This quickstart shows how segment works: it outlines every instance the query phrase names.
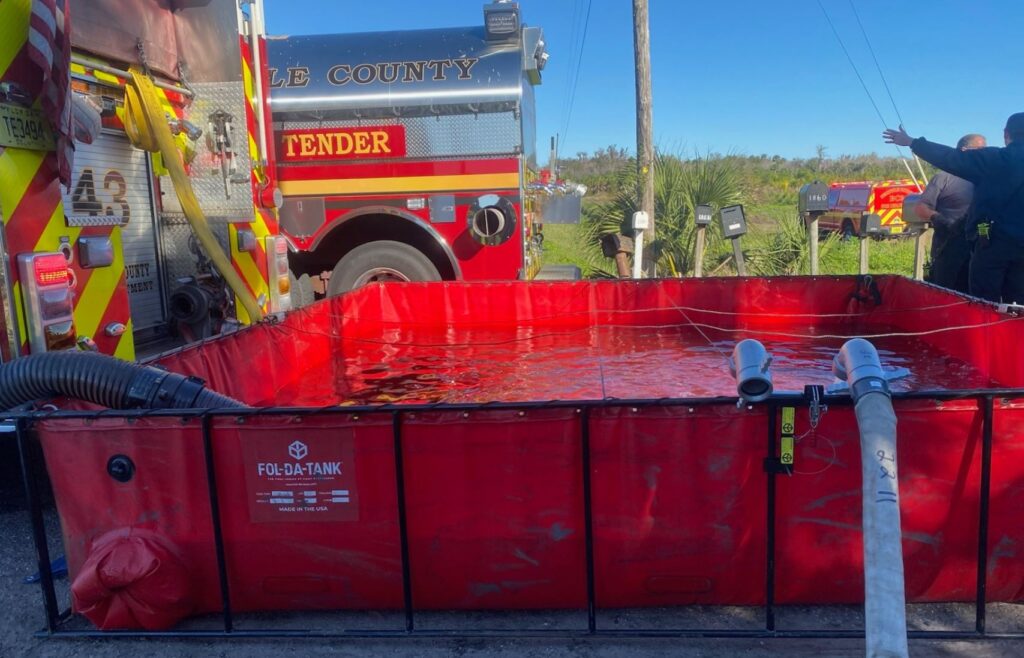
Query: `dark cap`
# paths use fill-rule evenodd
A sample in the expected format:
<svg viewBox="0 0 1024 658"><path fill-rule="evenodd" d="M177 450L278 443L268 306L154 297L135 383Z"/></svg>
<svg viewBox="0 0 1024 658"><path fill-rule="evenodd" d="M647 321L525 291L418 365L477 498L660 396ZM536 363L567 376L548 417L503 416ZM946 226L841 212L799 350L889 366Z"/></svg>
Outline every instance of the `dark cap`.
<svg viewBox="0 0 1024 658"><path fill-rule="evenodd" d="M1024 112L1011 115L1008 119L1004 130L1016 139L1020 138L1024 138Z"/></svg>

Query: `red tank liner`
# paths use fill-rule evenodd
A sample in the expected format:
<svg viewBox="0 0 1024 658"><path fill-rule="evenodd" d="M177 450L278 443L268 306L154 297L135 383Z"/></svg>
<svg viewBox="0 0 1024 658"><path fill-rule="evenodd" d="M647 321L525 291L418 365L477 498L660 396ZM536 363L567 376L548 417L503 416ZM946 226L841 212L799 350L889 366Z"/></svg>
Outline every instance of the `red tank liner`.
<svg viewBox="0 0 1024 658"><path fill-rule="evenodd" d="M463 284L449 283L374 286L291 314L280 324L256 326L162 359L167 368L205 378L214 389L252 404L288 406L281 391L296 390L306 371L295 364L338 363L334 381L305 382L345 392L344 351L352 338L382 339L408 329L455 326L571 329L601 324L676 325L689 321L734 329L772 345L771 331L807 333L823 320L812 315L856 313L828 323L853 335L877 332L932 332L958 324L986 327L924 334L919 338L1006 388L1024 385L1024 364L1018 355L1024 321L998 314L989 306L898 277L875 278L883 304L858 300L855 277L663 281ZM442 407L400 413L413 600L418 609L582 608L587 599L581 439L584 415L573 408L448 410ZM600 607L685 605L757 605L765 602L767 406L726 403L599 407L589 410L596 598ZM403 598L392 414L350 413L212 419L212 440L232 608L238 610L291 609L397 609ZM60 511L72 578L77 581L94 546L108 533L139 528L170 541L192 575L190 610L195 613L220 610L220 595L199 420L160 418L133 420L110 417L88 421L52 418L38 424ZM908 601L973 601L978 539L982 413L976 400L945 401L898 399L901 501ZM777 477L776 602L788 604L855 603L862 600L859 438L851 409L836 406L823 416L817 433L797 442L795 475ZM1018 522L1024 469L1021 401L996 401L988 568L988 601L1024 601L1023 526ZM133 479L123 484L107 475L107 461L122 453L137 467ZM797 428L809 427L807 411L797 409Z"/></svg>

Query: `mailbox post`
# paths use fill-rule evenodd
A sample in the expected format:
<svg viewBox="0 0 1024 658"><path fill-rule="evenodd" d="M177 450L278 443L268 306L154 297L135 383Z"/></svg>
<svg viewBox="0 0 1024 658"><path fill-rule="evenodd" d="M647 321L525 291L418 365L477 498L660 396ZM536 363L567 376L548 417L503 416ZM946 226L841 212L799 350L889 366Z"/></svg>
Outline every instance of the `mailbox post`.
<svg viewBox="0 0 1024 658"><path fill-rule="evenodd" d="M881 224L881 217L874 213L863 213L860 220L860 224L858 228L858 237L860 250L859 263L859 274L863 275L868 273L869 265L869 239L873 236L878 235L882 233Z"/></svg>
<svg viewBox="0 0 1024 658"><path fill-rule="evenodd" d="M930 222L918 218L915 209L921 198L921 194L911 194L904 197L902 211L903 220L915 233L915 248L913 274L914 280L924 280L924 264L927 256L926 252L932 238L933 229Z"/></svg>
<svg viewBox="0 0 1024 658"><path fill-rule="evenodd" d="M631 238L620 234L606 234L601 237L600 242L604 257L615 259L618 278L629 278L631 273L629 261L629 256L633 251L633 242Z"/></svg>
<svg viewBox="0 0 1024 658"><path fill-rule="evenodd" d="M706 240L706 230L708 225L712 222L713 214L713 208L709 205L696 205L694 216L696 228L695 243L695 252L694 277L703 277L703 264Z"/></svg>
<svg viewBox="0 0 1024 658"><path fill-rule="evenodd" d="M742 205L733 205L721 209L720 213L723 236L732 242L735 265L739 276L746 276L745 263L739 239L748 232Z"/></svg>
<svg viewBox="0 0 1024 658"><path fill-rule="evenodd" d="M649 215L644 211L636 211L632 217L632 228L634 232L634 249L633 278L638 279L643 277L642 262L643 264L644 233L649 227Z"/></svg>
<svg viewBox="0 0 1024 658"><path fill-rule="evenodd" d="M799 193L798 210L800 215L804 222L808 232L810 252L809 257L811 275L817 275L819 271L819 232L818 221L821 214L828 211L829 186L819 180L803 185Z"/></svg>

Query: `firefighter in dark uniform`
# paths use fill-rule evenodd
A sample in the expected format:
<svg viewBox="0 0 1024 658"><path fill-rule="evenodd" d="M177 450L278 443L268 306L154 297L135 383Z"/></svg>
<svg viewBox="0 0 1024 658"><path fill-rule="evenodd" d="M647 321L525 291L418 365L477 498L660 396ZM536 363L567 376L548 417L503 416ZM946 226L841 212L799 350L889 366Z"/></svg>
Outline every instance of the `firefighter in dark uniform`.
<svg viewBox="0 0 1024 658"><path fill-rule="evenodd" d="M910 147L915 154L940 169L971 182L975 185L973 205L967 223L967 236L975 241L970 264L969 288L972 295L996 302L1024 304L1024 112L1009 116L1004 132L1005 148L990 147L981 149L961 151L954 148L929 142L923 138L912 139L903 129L884 131L883 136L887 142Z"/></svg>
<svg viewBox="0 0 1024 658"><path fill-rule="evenodd" d="M971 248L966 235L966 221L973 197L974 185L970 182L940 170L929 182L914 210L919 219L929 222L935 228L931 248L931 262L928 280L937 285L964 293L968 293L968 274ZM967 134L958 141L956 149L963 150L984 148L987 142L981 134Z"/></svg>

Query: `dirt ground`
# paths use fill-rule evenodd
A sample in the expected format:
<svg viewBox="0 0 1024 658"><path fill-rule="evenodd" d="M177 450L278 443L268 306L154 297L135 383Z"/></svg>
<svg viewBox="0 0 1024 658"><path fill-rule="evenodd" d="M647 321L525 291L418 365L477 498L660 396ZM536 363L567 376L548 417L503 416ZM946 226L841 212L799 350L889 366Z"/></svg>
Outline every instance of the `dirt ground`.
<svg viewBox="0 0 1024 658"><path fill-rule="evenodd" d="M58 656L164 657L203 656L278 658L305 656L438 656L525 657L566 656L595 657L684 655L711 658L769 656L851 657L864 655L863 640L711 639L597 639L579 640L560 638L532 640L500 639L410 639L368 640L335 639L267 640L153 640L109 639L101 641L48 638L38 639L34 635L44 624L40 587L21 583L24 577L36 571L29 516L24 507L14 455L5 449L0 457L0 610L0 658ZM756 628L762 623L759 610L746 608L694 609L601 611L599 622L602 628L628 629L633 628L666 629L688 627ZM450 613L419 617L420 628L451 628L467 630L525 625L535 628L578 628L586 623L581 613L498 614ZM928 641L911 641L912 656L970 657L1024 655L1024 642L1012 640L968 641ZM820 607L778 610L779 628L856 629L861 622L859 609ZM950 605L946 606L910 606L909 627L923 630L968 629L974 624L972 606ZM240 619L240 628L265 624L280 628L336 628L354 618L320 614ZM996 631L1024 630L1024 606L989 606L989 628ZM400 628L400 616L379 615L360 618L355 624ZM61 554L57 517L51 508L46 516L54 556ZM62 608L68 605L67 581L58 582L58 594ZM192 622L194 628L215 628L216 619L202 619ZM76 627L89 628L84 622L74 622Z"/></svg>

